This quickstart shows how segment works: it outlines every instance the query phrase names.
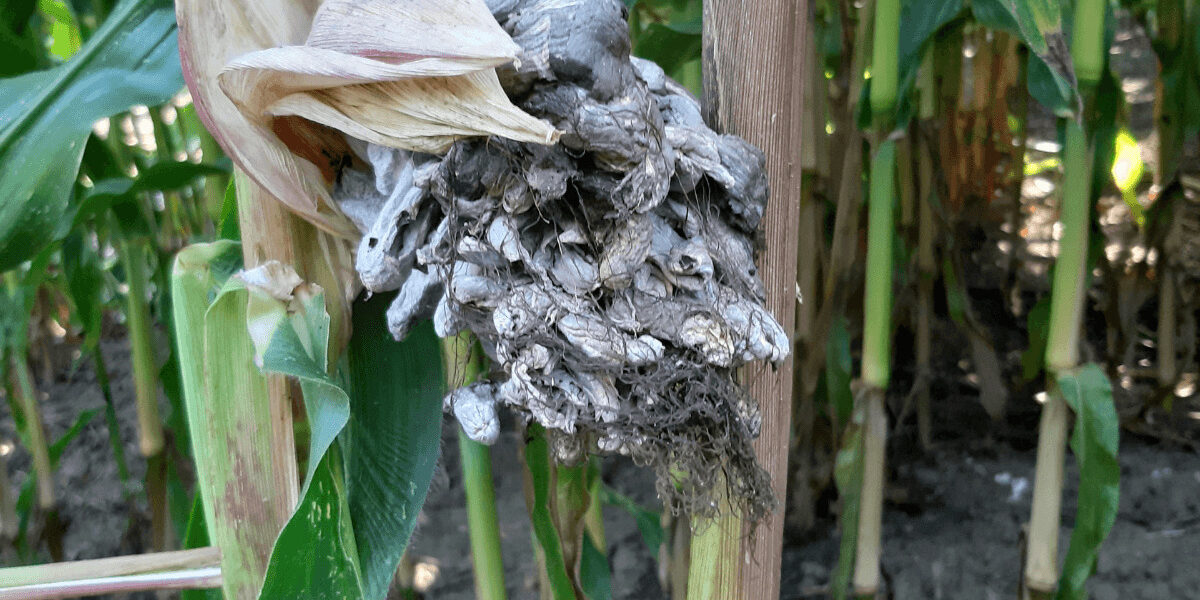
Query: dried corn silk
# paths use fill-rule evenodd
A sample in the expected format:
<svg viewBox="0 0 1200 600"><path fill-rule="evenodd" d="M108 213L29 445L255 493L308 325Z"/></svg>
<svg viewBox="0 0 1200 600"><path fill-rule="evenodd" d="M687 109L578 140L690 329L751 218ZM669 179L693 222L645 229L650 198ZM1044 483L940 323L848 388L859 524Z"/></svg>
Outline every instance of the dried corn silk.
<svg viewBox="0 0 1200 600"><path fill-rule="evenodd" d="M618 452L657 470L659 494L672 509L712 515L722 480L744 516L755 520L773 505L767 473L756 463L751 444L761 425L757 404L735 380L734 369L753 360L781 362L790 350L789 336L763 306L764 292L754 264L757 231L768 197L762 152L737 137L716 134L702 122L698 101L654 64L632 57L621 1L499 0L489 3L502 28L520 45L519 66L498 69L499 80L516 106L562 131L559 144L548 146L494 137L460 139L441 157L350 140L365 169L342 171L333 197L364 233L355 264L365 286L375 292L400 290L387 315L392 335L401 340L418 320L432 318L441 337L470 329L492 360L494 381L451 393L445 402L469 436L489 444L499 432L495 406L504 405L545 427L559 461L579 461L589 452Z"/></svg>

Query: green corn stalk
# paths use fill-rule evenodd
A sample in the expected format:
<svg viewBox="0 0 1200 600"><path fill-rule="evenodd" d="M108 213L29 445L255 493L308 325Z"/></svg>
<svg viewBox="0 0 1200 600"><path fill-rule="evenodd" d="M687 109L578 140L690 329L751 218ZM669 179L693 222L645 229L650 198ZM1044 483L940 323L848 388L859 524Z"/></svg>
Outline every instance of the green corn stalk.
<svg viewBox="0 0 1200 600"><path fill-rule="evenodd" d="M18 356L15 350L9 354L9 371L14 382L14 391L24 417L25 433L32 458L38 505L44 511L52 511L55 506L55 495L53 483L53 471L35 388L34 388L28 365L23 354Z"/></svg>
<svg viewBox="0 0 1200 600"><path fill-rule="evenodd" d="M860 596L873 597L879 589L879 569L887 419L883 404L890 373L891 315L896 157L896 141L885 138L879 145L871 164L864 311L864 329L861 376L864 392L855 401L865 418L862 434L862 479L859 507L854 575L854 593ZM900 0L878 0L875 11L870 98L871 109L882 136L886 135L896 105L900 8Z"/></svg>
<svg viewBox="0 0 1200 600"><path fill-rule="evenodd" d="M158 368L153 345L153 327L148 299L147 249L140 240L131 240L123 236L117 243L117 249L127 280L126 310L139 430L139 449L147 461L146 491L151 511L151 525L152 547L159 551L166 550L168 522L166 488L167 465L164 450L164 431L158 407Z"/></svg>
<svg viewBox="0 0 1200 600"><path fill-rule="evenodd" d="M1115 519L1119 470L1116 462L1117 421L1108 380L1096 366L1079 367L1079 339L1086 293L1089 220L1091 212L1092 151L1082 115L1065 121L1064 174L1060 212L1062 234L1054 273L1045 364L1051 380L1040 423L1038 452L1025 562L1023 598L1046 598L1057 591L1056 598L1085 598L1083 583L1095 566L1096 552ZM1103 69L1105 3L1101 0L1079 0L1076 5L1072 52L1081 94L1086 99L1092 95ZM1067 427L1072 410L1076 415L1076 427L1071 442L1081 469L1079 510L1060 584L1058 575L1057 552Z"/></svg>
<svg viewBox="0 0 1200 600"><path fill-rule="evenodd" d="M503 565L491 465L490 448L472 440L459 428L458 435L467 504L469 532L474 570L476 597L481 600L504 600L506 596ZM447 386L453 389L473 383L482 375L482 355L472 335L465 332L443 341L443 358L446 365Z"/></svg>

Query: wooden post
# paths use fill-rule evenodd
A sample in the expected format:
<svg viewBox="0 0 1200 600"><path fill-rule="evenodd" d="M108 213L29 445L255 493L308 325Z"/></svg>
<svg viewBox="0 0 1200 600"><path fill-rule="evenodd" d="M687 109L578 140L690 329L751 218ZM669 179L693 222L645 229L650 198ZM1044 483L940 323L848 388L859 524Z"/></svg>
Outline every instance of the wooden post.
<svg viewBox="0 0 1200 600"><path fill-rule="evenodd" d="M808 7L804 0L704 0L703 101L706 120L716 131L739 135L765 151L771 194L763 221L767 246L758 263L767 294L767 307L787 331L794 331L798 241L794 229L799 218L801 173L800 152L803 105L803 55ZM723 576L712 598L778 599L784 517L782 508L772 514L739 543L724 544L727 552L721 569L712 571ZM762 433L754 445L759 461L770 472L776 497L782 501L786 496L787 464L792 402L792 360L790 356L778 370L759 364L745 369L746 380L762 411ZM745 528L717 524L714 529L748 532ZM737 576L729 579L724 569L735 569Z"/></svg>

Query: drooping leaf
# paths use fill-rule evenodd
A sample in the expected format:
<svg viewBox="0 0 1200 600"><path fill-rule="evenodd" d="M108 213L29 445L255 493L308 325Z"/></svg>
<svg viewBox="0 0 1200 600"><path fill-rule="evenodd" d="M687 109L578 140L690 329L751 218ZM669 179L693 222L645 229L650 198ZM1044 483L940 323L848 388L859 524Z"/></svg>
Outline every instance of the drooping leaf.
<svg viewBox="0 0 1200 600"><path fill-rule="evenodd" d="M323 371L330 326L320 293L306 297L298 291L285 311L283 301L266 298L252 291L250 328L260 345L263 369L299 378L303 389L312 432L308 474L299 506L275 544L261 598L383 598L411 535L431 482L440 448L442 376L436 336L428 322L416 330L398 345L387 332L385 311L391 299L382 294L355 306L354 331L347 354L349 388L343 388ZM312 574L299 580L293 574L299 570Z"/></svg>
<svg viewBox="0 0 1200 600"><path fill-rule="evenodd" d="M124 0L70 62L49 70L34 72L0 81L0 161L9 166L0 176L0 244L0 271L14 267L66 233L68 200L91 127L96 120L125 110L135 104L158 104L170 98L182 85L170 2L163 0Z"/></svg>
<svg viewBox="0 0 1200 600"><path fill-rule="evenodd" d="M1029 91L1037 100L1057 115L1067 118L1080 112L1080 100L1067 41L1063 27L1063 3L1059 0L973 0L971 6L972 12L978 22L988 27L1009 32L1017 36L1032 51L1028 69Z"/></svg>
<svg viewBox="0 0 1200 600"><path fill-rule="evenodd" d="M581 558L580 571L581 586L588 600L611 600L612 596L611 585L611 571L606 554L602 549L598 547L590 532L585 532L583 543L583 553Z"/></svg>
<svg viewBox="0 0 1200 600"><path fill-rule="evenodd" d="M604 503L619 507L627 512L634 520L644 542L652 555L657 559L660 550L665 538L665 534L661 523L660 514L640 506L636 502L607 486L601 486L600 500Z"/></svg>
<svg viewBox="0 0 1200 600"><path fill-rule="evenodd" d="M229 173L229 166L173 161L162 161L149 166L134 178L124 177L109 178L95 182L80 202L72 222L77 225L110 210L116 214L123 228L145 234L149 233L151 226L139 214L137 195L141 193L173 190L187 186L201 176Z"/></svg>
<svg viewBox="0 0 1200 600"><path fill-rule="evenodd" d="M371 599L383 598L395 569L409 541L434 474L440 450L444 377L438 339L430 322L419 324L401 344L392 338L386 326L386 310L392 299L391 294L378 294L355 305L352 315L354 328L347 355L351 384L351 418L346 430L347 495L360 558L365 597Z"/></svg>
<svg viewBox="0 0 1200 600"><path fill-rule="evenodd" d="M1056 379L1057 390L1075 414L1075 425L1070 441L1070 446L1078 464L1080 480L1076 516L1055 600L1080 600L1087 597L1085 581L1095 571L1100 547L1116 521L1119 499L1120 469L1117 459L1120 423L1113 401L1110 381L1100 366L1090 363L1072 372L1059 374Z"/></svg>

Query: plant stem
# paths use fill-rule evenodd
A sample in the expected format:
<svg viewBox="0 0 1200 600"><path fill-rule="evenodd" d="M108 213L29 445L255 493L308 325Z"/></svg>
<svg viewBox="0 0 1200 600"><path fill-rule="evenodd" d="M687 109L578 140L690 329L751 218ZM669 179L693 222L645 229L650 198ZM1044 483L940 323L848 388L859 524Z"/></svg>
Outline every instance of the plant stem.
<svg viewBox="0 0 1200 600"><path fill-rule="evenodd" d="M874 595L878 589L883 486L885 478L886 420L883 399L889 383L892 279L892 259L894 187L896 152L895 141L888 140L881 143L871 166L871 193L869 201L868 245L866 267L867 274L864 307L864 332L862 358L862 380L867 392L861 397L866 403L866 420L864 425L863 474L854 575L855 594Z"/></svg>
<svg viewBox="0 0 1200 600"><path fill-rule="evenodd" d="M1177 372L1176 362L1177 358L1176 343L1177 329L1176 296L1173 271L1165 266L1166 261L1162 261L1160 269L1159 303L1158 308L1157 360L1157 377L1160 388L1167 389L1174 386Z"/></svg>
<svg viewBox="0 0 1200 600"><path fill-rule="evenodd" d="M207 567L198 569L90 579L74 580L9 588L0 588L0 600L44 600L136 592L140 591L202 589L216 588L222 586L221 567Z"/></svg>
<svg viewBox="0 0 1200 600"><path fill-rule="evenodd" d="M145 248L141 243L123 239L118 242L118 251L126 276L128 288L126 310L135 388L139 433L139 448L143 456L149 457L161 452L164 444L163 431L157 403L157 366L154 355L149 307L147 299L146 253Z"/></svg>
<svg viewBox="0 0 1200 600"><path fill-rule="evenodd" d="M482 600L504 600L506 596L502 555L489 448L468 438L459 427L458 436L468 514L468 524L475 579L476 597ZM443 340L443 358L446 365L447 388L454 389L473 383L481 376L482 358L472 335L464 332L454 337Z"/></svg>
<svg viewBox="0 0 1200 600"><path fill-rule="evenodd" d="M91 350L96 377L105 401L105 416L109 437L109 441L115 457L124 493L128 498L130 491L129 481L130 477L123 443L120 436L119 424L107 369L98 340Z"/></svg>
<svg viewBox="0 0 1200 600"><path fill-rule="evenodd" d="M36 481L38 505L42 510L51 511L55 505L52 466L35 390L28 367L23 357L19 357L15 354L10 354L9 365L10 371L16 380L15 391L24 415L26 435L31 446L29 450L32 456Z"/></svg>
<svg viewBox="0 0 1200 600"><path fill-rule="evenodd" d="M146 491L151 513L151 533L152 547L160 551L166 549L168 533L167 529L166 466L164 459L164 433L158 406L158 366L154 355L149 304L147 298L146 247L140 242L122 238L118 243L118 251L125 271L128 288L126 309L139 429L139 449L147 460Z"/></svg>
<svg viewBox="0 0 1200 600"><path fill-rule="evenodd" d="M1054 272L1046 360L1047 373L1051 380L1059 373L1077 367L1079 360L1079 336L1086 293L1088 235L1091 200L1091 153L1088 136L1082 125L1083 117L1065 121L1064 176L1060 214L1062 233ZM1057 552L1066 438L1070 412L1056 385L1052 385L1042 411L1024 579L1026 591L1034 596L1054 592L1058 579ZM1075 22L1071 49L1081 93L1090 93L1099 79L1103 61L1103 27L1106 8L1102 0L1080 0L1075 7Z"/></svg>
<svg viewBox="0 0 1200 600"><path fill-rule="evenodd" d="M1053 281L1046 361L1048 376L1053 378L1057 373L1075 368L1078 364L1079 335L1085 296L1086 266L1090 204L1091 161L1087 137L1081 125L1073 120L1066 122L1066 144L1064 150L1064 178L1060 216L1062 230ZM1070 412L1054 385L1042 409L1024 583L1032 593L1052 593L1057 583L1057 554L1065 448Z"/></svg>
<svg viewBox="0 0 1200 600"><path fill-rule="evenodd" d="M0 578L6 586L21 586L54 583L72 580L104 578L167 571L194 569L218 565L221 554L217 547L203 547L193 549L47 564L0 569Z"/></svg>

